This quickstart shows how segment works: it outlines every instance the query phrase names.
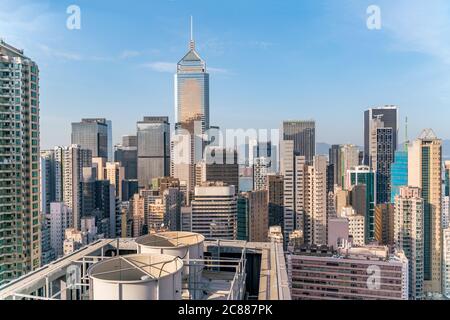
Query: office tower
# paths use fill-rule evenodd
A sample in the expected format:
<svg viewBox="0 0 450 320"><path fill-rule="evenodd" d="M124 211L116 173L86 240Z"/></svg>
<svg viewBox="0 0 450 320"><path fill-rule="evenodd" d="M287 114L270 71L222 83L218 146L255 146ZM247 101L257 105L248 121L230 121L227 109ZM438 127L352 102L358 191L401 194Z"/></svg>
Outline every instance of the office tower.
<svg viewBox="0 0 450 320"><path fill-rule="evenodd" d="M393 204L378 204L375 208L374 215L375 213L375 230L374 232L375 236L375 240L381 245L386 245L390 246L394 245L394 214L395 208ZM395 197L394 200L395 203Z"/></svg>
<svg viewBox="0 0 450 320"><path fill-rule="evenodd" d="M268 192L264 190L256 191L243 193L239 196L238 203L238 240L246 240L252 242L267 242L269 229L268 212Z"/></svg>
<svg viewBox="0 0 450 320"><path fill-rule="evenodd" d="M395 201L394 235L395 245L402 250L403 250L409 262L409 298L412 300L421 300L424 296L424 229L423 212L424 206L424 202L421 196L421 192L419 188L411 187L401 187L400 194L396 196Z"/></svg>
<svg viewBox="0 0 450 320"><path fill-rule="evenodd" d="M118 162L112 163L107 162L109 163L106 164L105 173L106 177L105 178L110 181L111 185L115 186L115 194L116 198L121 199L122 199L122 187L125 176L125 171L123 167Z"/></svg>
<svg viewBox="0 0 450 320"><path fill-rule="evenodd" d="M327 165L327 160L326 156L314 156L312 165L307 167L305 203L305 209L304 230L303 228L305 242L310 244L325 245L327 244L327 200L328 202L326 181L327 179L326 173Z"/></svg>
<svg viewBox="0 0 450 320"><path fill-rule="evenodd" d="M308 165L312 164L314 155L316 151L315 132L315 121L285 121L282 128L283 140L289 140L294 142L294 156L304 156Z"/></svg>
<svg viewBox="0 0 450 320"><path fill-rule="evenodd" d="M442 266L443 274L443 294L446 298L450 298L450 228L447 228L443 230L443 268Z"/></svg>
<svg viewBox="0 0 450 320"><path fill-rule="evenodd" d="M394 162L391 167L391 203L394 203L396 197L399 193L401 187L408 185L408 151L396 151L395 154Z"/></svg>
<svg viewBox="0 0 450 320"><path fill-rule="evenodd" d="M283 221L284 213L284 181L283 176L271 174L267 176L268 191L269 213L269 227L274 226L279 226L283 229L284 225Z"/></svg>
<svg viewBox="0 0 450 320"><path fill-rule="evenodd" d="M352 248L341 248L337 250L327 250L323 247L305 246L296 249L288 255L288 272L292 286L291 292L293 300L408 300L408 260L402 252L390 253L389 248L371 246ZM378 270L380 275L376 284L372 281L374 272L370 270ZM311 281L312 273L315 280Z"/></svg>
<svg viewBox="0 0 450 320"><path fill-rule="evenodd" d="M248 142L247 146L248 150L248 166L251 167L254 165L254 159L258 157L257 152L258 140L256 139L250 139Z"/></svg>
<svg viewBox="0 0 450 320"><path fill-rule="evenodd" d="M441 246L442 240L441 236L442 232L442 213L441 209L442 195L442 141L438 139L431 129L427 129L422 132L418 139L408 146L408 186L421 188L421 197L424 201L424 209L423 213L424 225L424 267L425 293L441 293L442 289L442 282L441 273L442 261Z"/></svg>
<svg viewBox="0 0 450 320"><path fill-rule="evenodd" d="M138 193L139 189L138 184L138 180L124 180L122 183L122 201L129 201L134 195L134 194Z"/></svg>
<svg viewBox="0 0 450 320"><path fill-rule="evenodd" d="M375 230L374 211L376 203L375 188L375 175L373 171L367 166L359 166L347 172L347 179L350 186L365 185L366 191L366 206L365 223L366 233L365 231L366 239L366 243L370 243L374 239L375 235Z"/></svg>
<svg viewBox="0 0 450 320"><path fill-rule="evenodd" d="M349 193L349 199L350 199L349 203L351 207L355 210L356 214L365 216L367 211L367 190L366 185L362 184L358 184L351 187L351 189Z"/></svg>
<svg viewBox="0 0 450 320"><path fill-rule="evenodd" d="M113 135L112 122L111 120L107 120L106 123L108 127L107 138L107 148L108 154L107 158L109 162L113 162L114 160L113 140Z"/></svg>
<svg viewBox="0 0 450 320"><path fill-rule="evenodd" d="M248 199L245 195L245 193L243 193L238 195L237 200L237 235L236 239L242 241L248 241L249 237L249 203Z"/></svg>
<svg viewBox="0 0 450 320"><path fill-rule="evenodd" d="M442 199L442 228L445 229L449 227L450 217L450 197L448 196L444 196Z"/></svg>
<svg viewBox="0 0 450 320"><path fill-rule="evenodd" d="M333 165L333 187L334 189L334 185L342 186L342 182L341 163L341 146L339 145L332 145L330 149L329 150L329 161L330 165Z"/></svg>
<svg viewBox="0 0 450 320"><path fill-rule="evenodd" d="M95 215L97 220L98 226L98 230L99 234L103 234L104 238L115 238L116 222L116 205L115 186L111 184L109 180L96 180L95 183L95 213L90 215Z"/></svg>
<svg viewBox="0 0 450 320"><path fill-rule="evenodd" d="M234 186L227 186L222 183L206 183L195 188L194 200L192 202L192 214L191 218L192 224L192 232L201 234L208 239L214 239L231 240L236 239L237 233L237 201Z"/></svg>
<svg viewBox="0 0 450 320"><path fill-rule="evenodd" d="M268 186L267 181L267 176L270 171L271 163L270 159L265 157L260 157L262 158L255 158L253 168L253 182L254 184L253 189L257 191L262 190L267 190Z"/></svg>
<svg viewBox="0 0 450 320"><path fill-rule="evenodd" d="M183 145L179 148L183 150L176 149L173 160L173 176L187 183L187 194L189 195L193 192L195 184L195 165L202 160L205 144L203 136L210 128L209 99L209 75L206 70L206 65L205 61L201 59L196 50L192 32L188 53L177 63L177 72L175 76L175 139L179 139L183 140ZM180 153L184 154L183 161L179 159ZM189 203L190 197L187 198Z"/></svg>
<svg viewBox="0 0 450 320"><path fill-rule="evenodd" d="M358 158L359 151L358 147L354 145L350 145L342 145L340 151L340 166L339 173L340 171L339 181L338 185L344 187L344 189L349 189L349 185L345 178L348 171L358 166L359 162L359 156Z"/></svg>
<svg viewBox="0 0 450 320"><path fill-rule="evenodd" d="M1 93L0 97L1 125L0 131L2 138L0 142L1 155L0 160L0 168L2 200L1 204L2 222L0 226L0 237L5 245L0 245L0 285L10 281L40 266L40 257L39 184L40 129L39 124L40 103L39 98L39 69L36 63L24 55L23 51L15 48L0 40L0 81Z"/></svg>
<svg viewBox="0 0 450 320"><path fill-rule="evenodd" d="M78 123L72 123L72 135L71 137L73 145L79 145L83 149L91 150L93 158L100 157L108 159L109 132L108 121L105 119L83 119Z"/></svg>
<svg viewBox="0 0 450 320"><path fill-rule="evenodd" d="M124 166L125 174L125 180L137 180L137 153L138 155L137 146L137 136L123 136L121 145L116 146L115 151L114 161L120 163L123 168Z"/></svg>
<svg viewBox="0 0 450 320"><path fill-rule="evenodd" d="M197 173L196 184L200 185L205 182L213 182L220 181L230 186L234 186L237 194L239 187L239 168L237 151L218 147L206 147L205 159L197 164Z"/></svg>
<svg viewBox="0 0 450 320"><path fill-rule="evenodd" d="M347 218L337 217L331 217L328 221L328 246L336 249L344 245L348 242L349 238L349 221Z"/></svg>
<svg viewBox="0 0 450 320"><path fill-rule="evenodd" d="M351 207L345 207L342 212L341 215L342 218L346 218L348 220L348 224L349 236L353 245L358 246L365 246L365 219L364 215L357 214L355 210Z"/></svg>
<svg viewBox="0 0 450 320"><path fill-rule="evenodd" d="M50 204L50 213L49 217L50 223L50 239L51 245L57 257L62 257L64 254L64 246L65 230L69 228L73 225L73 218L72 211L65 203L59 202L55 202Z"/></svg>
<svg viewBox="0 0 450 320"><path fill-rule="evenodd" d="M370 147L369 152L370 166L376 174L376 203L385 203L390 202L391 190L390 182L391 176L391 166L394 159L395 148L394 143L394 133L393 128L387 127L381 119L383 117L380 115L371 120L371 124Z"/></svg>
<svg viewBox="0 0 450 320"><path fill-rule="evenodd" d="M96 199L95 195L96 191L96 177L94 168L83 168L83 172L81 182L81 194L80 205L81 217L91 216L97 208L96 203Z"/></svg>
<svg viewBox="0 0 450 320"><path fill-rule="evenodd" d="M139 188L144 188L148 187L154 178L169 176L170 174L170 126L168 117L144 117L143 121L137 123L138 155L138 172Z"/></svg>
<svg viewBox="0 0 450 320"><path fill-rule="evenodd" d="M80 226L81 212L80 204L81 200L81 183L83 172L83 168L91 166L92 164L90 160L91 154L91 150L82 149L77 145L73 145L68 147L55 147L54 151L55 163L55 201L65 203L72 211L73 218L71 228L79 229Z"/></svg>
<svg viewBox="0 0 450 320"><path fill-rule="evenodd" d="M364 112L364 165L370 166L370 151L372 147L371 140L373 119L379 118L384 124L384 128L391 128L393 136L392 140L393 152L397 151L398 141L398 108L395 106L383 106L385 107L372 108Z"/></svg>
<svg viewBox="0 0 450 320"><path fill-rule="evenodd" d="M290 140L284 140L280 142L280 172L284 179L284 188L283 192L284 196L284 201L283 205L284 209L283 220L283 229L285 244L287 243L290 234L296 230L304 232L305 208L306 177L307 169L306 160L304 156L295 156L294 151L294 141Z"/></svg>
<svg viewBox="0 0 450 320"><path fill-rule="evenodd" d="M48 151L41 151L40 162L40 168L41 172L40 179L40 202L41 200L40 208L41 214L48 214L50 211L50 203L55 201L55 165L54 150Z"/></svg>

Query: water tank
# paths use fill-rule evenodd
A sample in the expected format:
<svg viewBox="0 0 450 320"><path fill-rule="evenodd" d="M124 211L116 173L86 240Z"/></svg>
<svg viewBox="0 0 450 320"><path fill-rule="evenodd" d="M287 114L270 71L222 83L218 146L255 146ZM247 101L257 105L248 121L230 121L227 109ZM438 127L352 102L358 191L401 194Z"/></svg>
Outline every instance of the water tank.
<svg viewBox="0 0 450 320"><path fill-rule="evenodd" d="M154 253L170 255L181 258L185 265L183 272L184 277L188 277L189 273L194 271L199 272L203 267L194 268L193 264L199 263L198 260L204 260L204 243L205 239L204 236L196 233L186 232L161 232L163 233L152 234L141 237L136 240L138 247L138 253ZM187 266L189 263L190 267Z"/></svg>
<svg viewBox="0 0 450 320"><path fill-rule="evenodd" d="M111 258L93 265L88 269L88 273L90 280L90 298L93 300L181 300L182 296L182 275L183 263L181 259L170 255L156 254L136 254Z"/></svg>

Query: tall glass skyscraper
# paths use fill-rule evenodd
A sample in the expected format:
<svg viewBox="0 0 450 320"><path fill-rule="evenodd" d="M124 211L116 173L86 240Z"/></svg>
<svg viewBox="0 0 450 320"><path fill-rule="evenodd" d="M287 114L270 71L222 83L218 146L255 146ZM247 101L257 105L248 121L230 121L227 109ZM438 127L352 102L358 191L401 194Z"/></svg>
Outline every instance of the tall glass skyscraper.
<svg viewBox="0 0 450 320"><path fill-rule="evenodd" d="M109 159L110 155L109 147L112 146L112 141L110 144L109 140L112 140L110 126L111 126L111 122L104 119L82 119L82 121L78 123L72 123L72 144L80 146L83 149L87 149L92 151L92 157L96 158L99 157Z"/></svg>
<svg viewBox="0 0 450 320"><path fill-rule="evenodd" d="M398 108L395 106L383 106L385 107L372 108L364 112L364 165L371 165L371 161L370 157L372 144L371 139L373 128L373 120L378 118L384 124L384 128L392 128L392 149L394 153L397 149L398 143Z"/></svg>
<svg viewBox="0 0 450 320"><path fill-rule="evenodd" d="M139 185L139 188L148 188L154 178L166 177L170 175L170 126L168 117L145 117L143 121L137 123L138 165L137 169Z"/></svg>
<svg viewBox="0 0 450 320"><path fill-rule="evenodd" d="M282 131L284 141L289 140L294 141L294 156L305 156L307 164L311 165L316 152L315 137L315 121L309 120L311 121L287 121L283 122L283 126Z"/></svg>
<svg viewBox="0 0 450 320"><path fill-rule="evenodd" d="M177 72L175 76L175 118L176 128L188 130L192 134L194 134L194 122L201 122L203 132L209 129L210 124L209 113L209 75L206 71L206 62L200 57L195 48L195 42L192 37L191 39L188 53L178 62L177 68Z"/></svg>
<svg viewBox="0 0 450 320"><path fill-rule="evenodd" d="M190 199L190 194L193 192L195 183L195 165L202 160L204 150L206 143L203 138L206 131L210 128L209 99L209 75L206 70L206 64L196 51L192 28L191 29L191 39L188 53L178 62L175 77L175 140L182 136L189 146L183 145L181 152L189 159L180 160L179 147L174 147L175 152L173 159L172 175L187 185L187 199ZM189 134L189 139L185 139L187 134Z"/></svg>
<svg viewBox="0 0 450 320"><path fill-rule="evenodd" d="M391 203L395 203L395 197L400 194L400 188L404 186L408 186L408 151L397 151L395 154L395 158L391 168Z"/></svg>

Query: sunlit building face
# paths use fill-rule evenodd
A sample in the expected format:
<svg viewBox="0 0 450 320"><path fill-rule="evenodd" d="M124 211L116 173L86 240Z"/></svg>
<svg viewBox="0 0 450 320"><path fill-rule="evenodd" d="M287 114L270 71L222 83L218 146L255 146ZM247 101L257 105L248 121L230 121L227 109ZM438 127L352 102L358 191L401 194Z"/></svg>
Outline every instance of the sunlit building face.
<svg viewBox="0 0 450 320"><path fill-rule="evenodd" d="M199 120L202 124L202 130L205 131L209 128L209 75L206 71L206 64L199 56L195 50L193 44L191 44L191 49L178 64L177 69L177 73L175 76L175 96L176 118L177 127L191 131L194 129L193 123Z"/></svg>

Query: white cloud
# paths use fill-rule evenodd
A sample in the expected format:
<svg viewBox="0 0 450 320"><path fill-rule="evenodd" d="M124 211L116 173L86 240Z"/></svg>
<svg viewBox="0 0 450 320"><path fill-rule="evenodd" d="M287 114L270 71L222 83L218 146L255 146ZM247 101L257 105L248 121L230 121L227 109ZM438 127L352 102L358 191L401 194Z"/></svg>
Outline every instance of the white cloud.
<svg viewBox="0 0 450 320"><path fill-rule="evenodd" d="M132 50L124 50L120 55L120 59L125 59L134 58L140 56L142 53L138 51Z"/></svg>
<svg viewBox="0 0 450 320"><path fill-rule="evenodd" d="M450 2L446 0L432 0L428 1L418 0L398 0L394 1L382 1L380 4L382 16L382 28L392 36L395 42L392 48L399 50L421 53L435 57L445 64L450 64Z"/></svg>
<svg viewBox="0 0 450 320"><path fill-rule="evenodd" d="M148 63L143 65L143 67L148 68L154 71L158 72L171 73L175 73L177 68L176 63L164 62L151 62L153 63Z"/></svg>

